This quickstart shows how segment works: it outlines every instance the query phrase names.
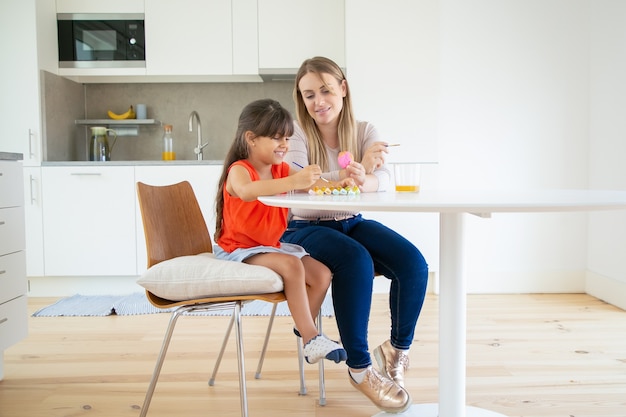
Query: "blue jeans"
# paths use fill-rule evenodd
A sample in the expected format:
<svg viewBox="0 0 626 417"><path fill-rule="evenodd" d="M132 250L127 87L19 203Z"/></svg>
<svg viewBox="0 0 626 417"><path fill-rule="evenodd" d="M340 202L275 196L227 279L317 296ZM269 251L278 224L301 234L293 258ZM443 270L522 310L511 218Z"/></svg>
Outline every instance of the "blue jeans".
<svg viewBox="0 0 626 417"><path fill-rule="evenodd" d="M352 218L339 221L313 221L291 220L281 240L300 245L314 258L327 265L333 274L332 285L333 303L341 341L347 353L347 366L357 369L364 368L372 364L367 339L374 277L376 272L391 280L389 303L391 318L391 344L398 349L408 349L412 343L416 324L424 301L428 276L428 266L422 254L413 244L396 232L376 221L363 219L360 214Z"/></svg>

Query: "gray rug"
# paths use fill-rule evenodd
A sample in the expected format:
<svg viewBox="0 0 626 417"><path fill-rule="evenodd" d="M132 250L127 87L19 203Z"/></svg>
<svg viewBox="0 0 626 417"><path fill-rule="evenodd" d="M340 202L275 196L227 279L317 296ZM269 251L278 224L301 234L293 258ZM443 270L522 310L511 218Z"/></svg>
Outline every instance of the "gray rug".
<svg viewBox="0 0 626 417"><path fill-rule="evenodd" d="M132 315L163 313L171 312L171 309L159 309L150 304L144 292L122 296L118 295L76 295L61 299L56 302L33 313L33 317L87 316ZM273 304L263 301L255 300L244 305L241 314L245 316L270 316ZM322 306L322 315L328 317L334 316L331 296L327 295ZM232 309L203 312L189 313L193 315L220 316L231 316ZM286 302L282 302L277 306L276 316L289 316L290 313Z"/></svg>

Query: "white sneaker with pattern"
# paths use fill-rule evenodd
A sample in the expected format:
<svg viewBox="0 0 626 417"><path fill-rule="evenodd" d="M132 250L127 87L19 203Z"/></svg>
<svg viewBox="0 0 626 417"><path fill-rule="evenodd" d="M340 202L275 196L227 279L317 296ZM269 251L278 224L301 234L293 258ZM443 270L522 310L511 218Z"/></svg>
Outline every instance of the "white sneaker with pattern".
<svg viewBox="0 0 626 417"><path fill-rule="evenodd" d="M304 355L307 362L311 364L317 363L322 359L327 359L338 363L347 359L347 354L341 345L329 339L324 335L317 335L307 343L304 346Z"/></svg>

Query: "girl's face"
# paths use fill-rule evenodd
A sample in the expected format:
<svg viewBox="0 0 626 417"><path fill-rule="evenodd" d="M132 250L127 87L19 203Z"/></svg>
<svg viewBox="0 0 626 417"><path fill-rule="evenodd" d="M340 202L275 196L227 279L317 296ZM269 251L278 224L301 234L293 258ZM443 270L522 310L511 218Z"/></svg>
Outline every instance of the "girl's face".
<svg viewBox="0 0 626 417"><path fill-rule="evenodd" d="M308 112L318 125L324 125L334 123L338 123L338 118L343 107L343 99L346 95L346 85L345 80L339 81L330 74L326 73L320 74L323 80L323 83L317 74L311 73L306 73L300 80L298 84L301 96Z"/></svg>
<svg viewBox="0 0 626 417"><path fill-rule="evenodd" d="M249 158L266 165L276 165L282 163L285 156L289 148L288 137L280 135L276 135L272 137L262 136L256 136L250 131L246 132L249 149Z"/></svg>

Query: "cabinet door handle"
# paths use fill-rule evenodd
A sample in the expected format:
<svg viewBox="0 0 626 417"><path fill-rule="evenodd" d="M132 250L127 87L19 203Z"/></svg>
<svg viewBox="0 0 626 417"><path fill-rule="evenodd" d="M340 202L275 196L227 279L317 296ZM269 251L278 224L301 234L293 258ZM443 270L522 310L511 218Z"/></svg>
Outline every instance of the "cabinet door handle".
<svg viewBox="0 0 626 417"><path fill-rule="evenodd" d="M35 154L33 150L33 137L35 136L35 132L31 129L29 127L28 131L29 139L29 153L31 158L35 158Z"/></svg>
<svg viewBox="0 0 626 417"><path fill-rule="evenodd" d="M6 272L6 270L0 270L0 275L7 273Z"/></svg>
<svg viewBox="0 0 626 417"><path fill-rule="evenodd" d="M2 324L8 321L8 318L4 318L0 319L0 324Z"/></svg>
<svg viewBox="0 0 626 417"><path fill-rule="evenodd" d="M0 226L4 225L5 223L5 221L0 221Z"/></svg>
<svg viewBox="0 0 626 417"><path fill-rule="evenodd" d="M34 188L34 184L36 180L31 173L30 178L30 199L31 205L35 205L35 203L37 200L35 196Z"/></svg>

